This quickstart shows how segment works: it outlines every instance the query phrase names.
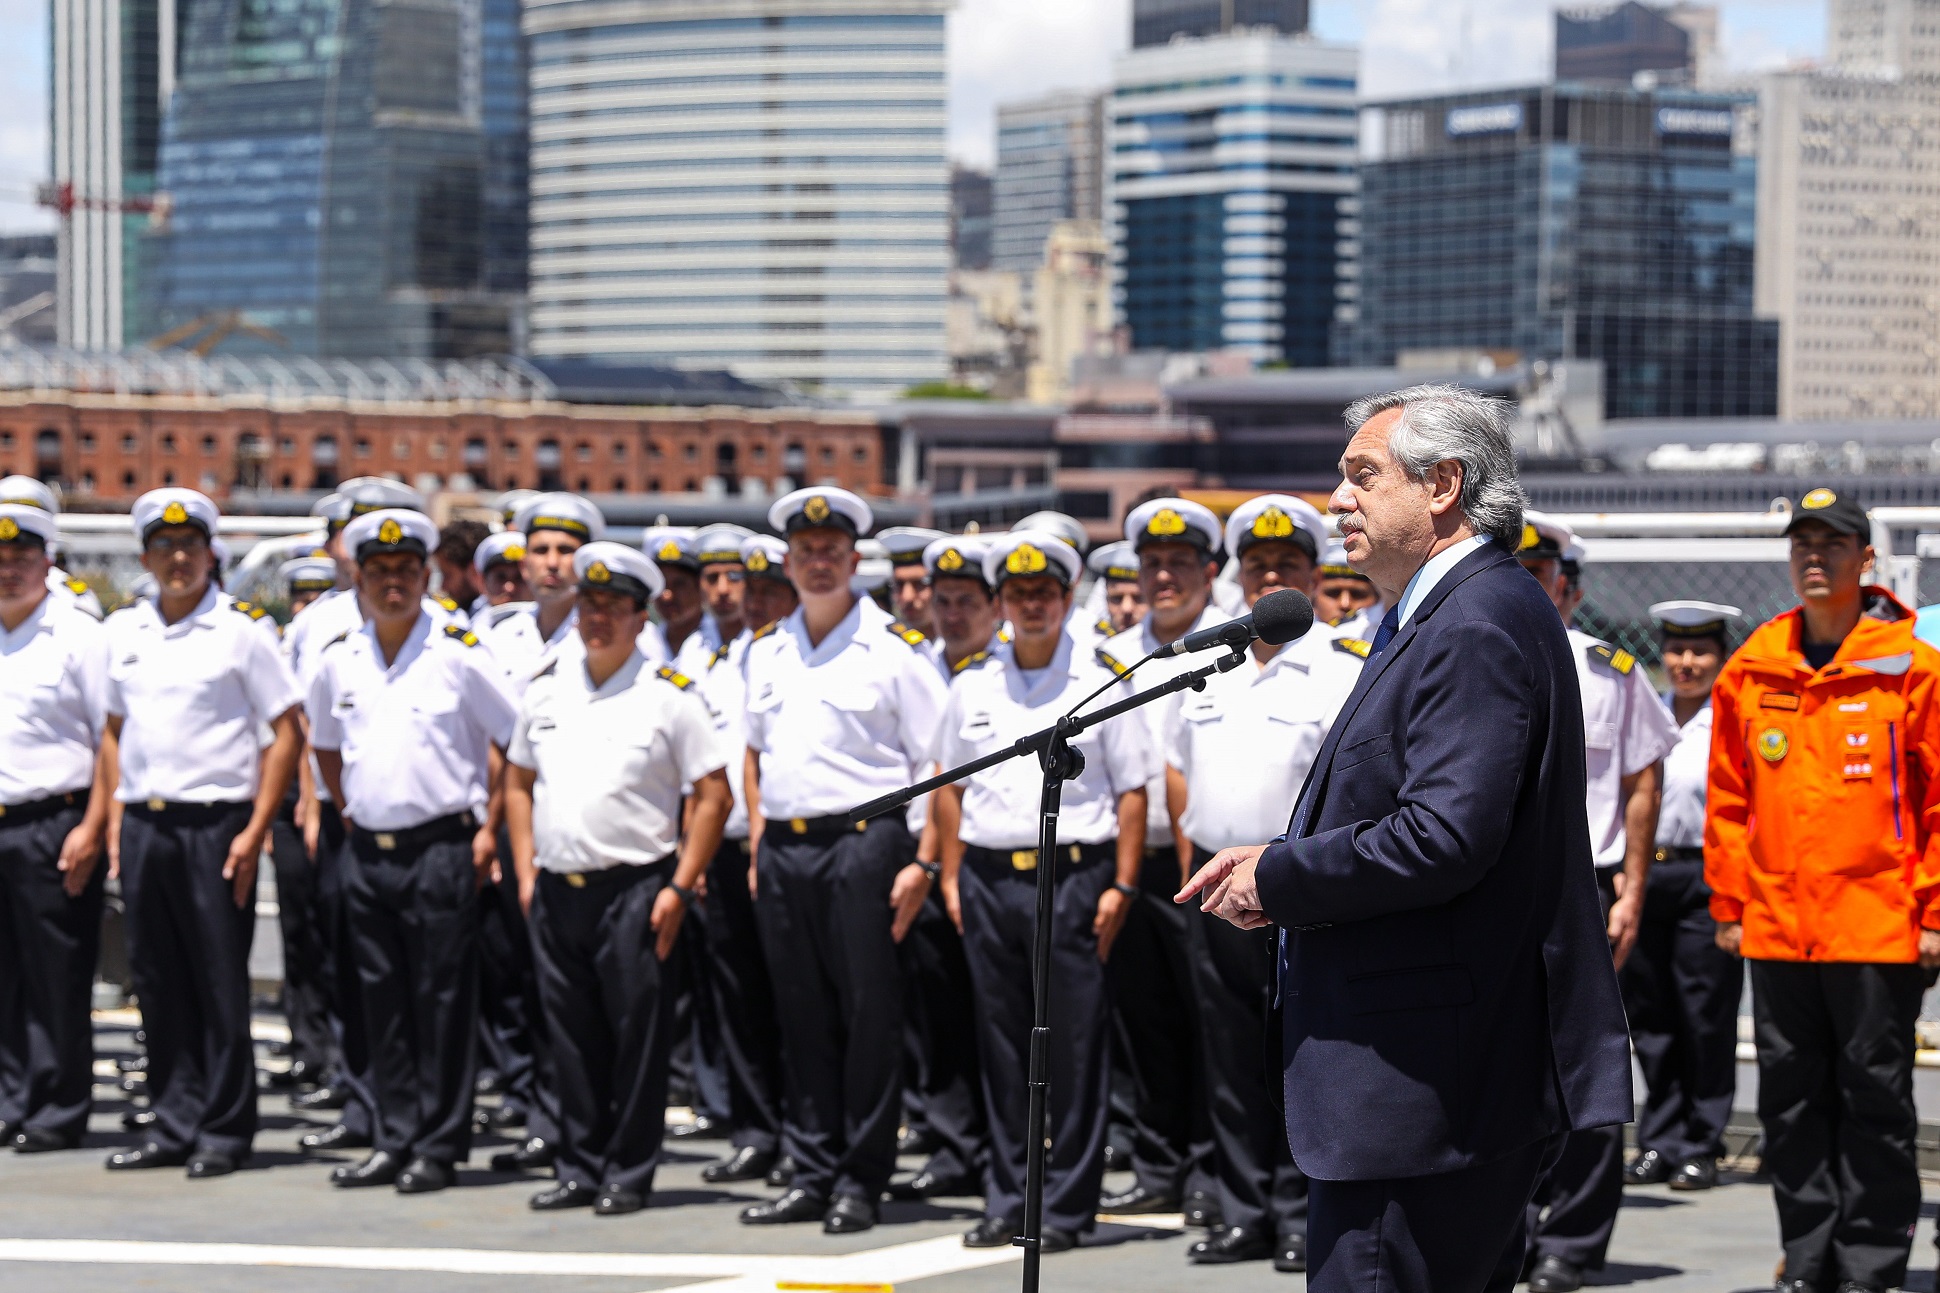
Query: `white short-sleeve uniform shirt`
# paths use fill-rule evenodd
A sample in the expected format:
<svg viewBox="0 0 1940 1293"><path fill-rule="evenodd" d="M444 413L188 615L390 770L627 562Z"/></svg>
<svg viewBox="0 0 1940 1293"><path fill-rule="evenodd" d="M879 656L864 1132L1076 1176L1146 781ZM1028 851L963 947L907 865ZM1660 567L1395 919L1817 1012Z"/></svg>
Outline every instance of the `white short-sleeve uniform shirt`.
<svg viewBox="0 0 1940 1293"><path fill-rule="evenodd" d="M1656 844L1666 848L1699 848L1703 846L1707 785L1713 724L1713 711L1708 700L1679 730L1677 744L1665 758L1661 805Z"/></svg>
<svg viewBox="0 0 1940 1293"><path fill-rule="evenodd" d="M1650 685L1644 669L1632 656L1573 628L1568 634L1573 650L1581 692L1586 748L1588 818L1595 865L1599 868L1620 866L1625 858L1626 838L1620 782L1665 757L1678 742L1677 723Z"/></svg>
<svg viewBox="0 0 1940 1293"><path fill-rule="evenodd" d="M1148 787L1147 848L1168 847L1172 840L1164 779L1164 752L1172 718L1181 701L1177 695L1149 703L1136 712L1146 728L1146 738L1155 753L1153 778ZM1099 651L1099 659L1128 669L1163 645L1152 633L1150 615L1139 625L1109 639ZM1135 691L1147 690L1176 676L1211 663L1211 657L1182 656L1155 661L1139 669L1131 680ZM1227 622L1231 617L1210 603L1187 631L1195 632Z"/></svg>
<svg viewBox="0 0 1940 1293"><path fill-rule="evenodd" d="M95 758L106 715L107 671L107 634L101 623L69 602L58 601L50 594L11 632L0 626L0 806L15 806L91 788Z"/></svg>
<svg viewBox="0 0 1940 1293"><path fill-rule="evenodd" d="M535 771L534 832L539 867L566 874L653 863L675 852L679 840L683 788L728 764L724 743L695 683L669 670L659 671L636 650L616 673L597 688L585 669L584 660L554 662L527 688L507 758L516 765Z"/></svg>

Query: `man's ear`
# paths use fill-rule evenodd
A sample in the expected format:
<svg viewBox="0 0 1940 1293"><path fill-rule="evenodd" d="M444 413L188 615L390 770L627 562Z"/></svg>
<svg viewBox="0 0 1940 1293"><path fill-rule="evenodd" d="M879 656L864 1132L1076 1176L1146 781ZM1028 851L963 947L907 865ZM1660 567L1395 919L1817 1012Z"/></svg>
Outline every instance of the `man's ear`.
<svg viewBox="0 0 1940 1293"><path fill-rule="evenodd" d="M1871 545L1861 545L1861 575L1873 574L1877 568L1877 552Z"/></svg>
<svg viewBox="0 0 1940 1293"><path fill-rule="evenodd" d="M1432 514L1442 515L1458 506L1461 497L1464 473L1460 460L1446 459L1436 464L1432 478L1429 504Z"/></svg>

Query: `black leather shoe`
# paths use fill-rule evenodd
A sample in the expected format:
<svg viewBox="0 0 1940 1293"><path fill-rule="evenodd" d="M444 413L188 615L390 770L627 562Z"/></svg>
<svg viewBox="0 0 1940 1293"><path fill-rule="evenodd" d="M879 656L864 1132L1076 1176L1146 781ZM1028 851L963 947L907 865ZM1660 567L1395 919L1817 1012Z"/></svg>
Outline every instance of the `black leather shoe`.
<svg viewBox="0 0 1940 1293"><path fill-rule="evenodd" d="M475 1130L482 1132L504 1131L514 1127L526 1126L527 1115L516 1107L502 1104L496 1107L476 1106L473 1113L473 1125Z"/></svg>
<svg viewBox="0 0 1940 1293"><path fill-rule="evenodd" d="M829 1202L802 1189L792 1188L776 1199L744 1209L739 1218L743 1224L756 1225L787 1224L822 1220L829 1210Z"/></svg>
<svg viewBox="0 0 1940 1293"><path fill-rule="evenodd" d="M1182 1208L1184 1225L1190 1228L1219 1229L1224 1222L1219 1202L1213 1195L1203 1191L1192 1191L1186 1198Z"/></svg>
<svg viewBox="0 0 1940 1293"><path fill-rule="evenodd" d="M1702 1191L1714 1188L1718 1182L1718 1170L1716 1160L1708 1157L1690 1159L1682 1164L1669 1179L1669 1188L1676 1191Z"/></svg>
<svg viewBox="0 0 1940 1293"><path fill-rule="evenodd" d="M329 1085L322 1085L313 1090L292 1096L289 1103L292 1109L301 1112L317 1112L341 1110L347 1102L347 1094L340 1089Z"/></svg>
<svg viewBox="0 0 1940 1293"><path fill-rule="evenodd" d="M876 1209L872 1204L854 1196L845 1195L835 1198L825 1214L823 1227L824 1233L837 1235L860 1233L872 1229L877 1223Z"/></svg>
<svg viewBox="0 0 1940 1293"><path fill-rule="evenodd" d="M153 1141L140 1146L111 1154L104 1163L110 1171L138 1170L154 1168L183 1166L188 1161L189 1153L185 1150L165 1150Z"/></svg>
<svg viewBox="0 0 1940 1293"><path fill-rule="evenodd" d="M419 1157L414 1159L396 1176L395 1189L399 1194L422 1194L440 1191L450 1187L455 1181L455 1172L450 1164L425 1157Z"/></svg>
<svg viewBox="0 0 1940 1293"><path fill-rule="evenodd" d="M371 1138L366 1134L355 1134L345 1124L340 1123L320 1131L307 1133L299 1138L298 1145L303 1152L345 1151L371 1147Z"/></svg>
<svg viewBox="0 0 1940 1293"><path fill-rule="evenodd" d="M906 1127L899 1133L897 1145L897 1155L930 1155L939 1147L935 1136L927 1127Z"/></svg>
<svg viewBox="0 0 1940 1293"><path fill-rule="evenodd" d="M9 1144L22 1129L18 1123L8 1121L0 1118L0 1139Z"/></svg>
<svg viewBox="0 0 1940 1293"><path fill-rule="evenodd" d="M1177 1196L1163 1194L1147 1190L1143 1185L1134 1185L1131 1189L1119 1194L1102 1196L1099 1203L1099 1212L1108 1214L1129 1215L1180 1212L1180 1202Z"/></svg>
<svg viewBox="0 0 1940 1293"><path fill-rule="evenodd" d="M593 1206L598 1192L591 1188L576 1182L560 1182L532 1196L529 1200L528 1207L536 1211L551 1211Z"/></svg>
<svg viewBox="0 0 1940 1293"><path fill-rule="evenodd" d="M792 1157L784 1153L780 1157L769 1171L764 1183L771 1188L786 1189L791 1187L796 1170L796 1165Z"/></svg>
<svg viewBox="0 0 1940 1293"><path fill-rule="evenodd" d="M1270 1232L1242 1226L1222 1227L1213 1234L1192 1244L1187 1251L1187 1262L1194 1264L1225 1264L1265 1260L1275 1255L1275 1244Z"/></svg>
<svg viewBox="0 0 1940 1293"><path fill-rule="evenodd" d="M1658 1184L1668 1180L1672 1172L1672 1164L1656 1150L1647 1149L1643 1151L1626 1166L1623 1173L1624 1184L1637 1186Z"/></svg>
<svg viewBox="0 0 1940 1293"><path fill-rule="evenodd" d="M1817 1286L1804 1279L1787 1279L1782 1277L1777 1280L1775 1287L1775 1293L1818 1293Z"/></svg>
<svg viewBox="0 0 1940 1293"><path fill-rule="evenodd" d="M692 1121L671 1125L665 1130L668 1139L723 1139L729 1134L724 1123L705 1114L696 1114Z"/></svg>
<svg viewBox="0 0 1940 1293"><path fill-rule="evenodd" d="M637 1191L615 1188L600 1191L595 1204L595 1214L601 1216L621 1216L640 1211L645 1205L645 1197Z"/></svg>
<svg viewBox="0 0 1940 1293"><path fill-rule="evenodd" d="M11 1146L16 1153L29 1154L68 1150L79 1147L79 1139L46 1129L29 1127L19 1130L11 1137Z"/></svg>
<svg viewBox="0 0 1940 1293"><path fill-rule="evenodd" d="M1108 1142L1105 1147L1103 1157L1104 1169L1107 1173L1130 1169L1132 1165L1129 1155L1114 1145Z"/></svg>
<svg viewBox="0 0 1940 1293"><path fill-rule="evenodd" d="M360 1188L391 1185L395 1183L402 1165L397 1156L387 1151L376 1150L361 1163L353 1165L347 1164L333 1169L329 1177L332 1184L342 1188Z"/></svg>
<svg viewBox="0 0 1940 1293"><path fill-rule="evenodd" d="M1307 1240L1305 1234L1289 1234L1280 1237L1273 1256L1273 1270L1283 1273L1299 1273L1307 1271Z"/></svg>
<svg viewBox="0 0 1940 1293"><path fill-rule="evenodd" d="M293 1061L288 1068L283 1070L264 1070L263 1077L264 1085L272 1091L284 1091L318 1084L321 1078L320 1070L306 1061Z"/></svg>
<svg viewBox="0 0 1940 1293"><path fill-rule="evenodd" d="M749 1146L737 1149L729 1159L707 1165L699 1173L704 1182L717 1184L763 1179L774 1166L777 1158L775 1151L762 1150Z"/></svg>
<svg viewBox="0 0 1940 1293"><path fill-rule="evenodd" d="M1573 1293L1583 1287L1584 1274L1582 1269L1569 1261L1553 1255L1544 1255L1535 1263L1528 1282L1529 1293Z"/></svg>
<svg viewBox="0 0 1940 1293"><path fill-rule="evenodd" d="M124 1128L131 1131L137 1130L154 1125L158 1119L158 1115L152 1108L126 1111L121 1117L121 1122Z"/></svg>
<svg viewBox="0 0 1940 1293"><path fill-rule="evenodd" d="M1861 1283L1857 1281L1845 1281L1838 1286L1837 1293L1884 1293L1880 1287Z"/></svg>
<svg viewBox="0 0 1940 1293"><path fill-rule="evenodd" d="M906 1201L922 1200L934 1197L953 1197L981 1194L981 1184L966 1175L943 1176L927 1171L922 1171L905 1181L892 1183L888 1191L891 1198Z"/></svg>
<svg viewBox="0 0 1940 1293"><path fill-rule="evenodd" d="M507 1172L549 1169L555 1162L555 1147L549 1142L539 1137L532 1137L513 1150L495 1153L490 1160L490 1166L493 1171Z"/></svg>
<svg viewBox="0 0 1940 1293"><path fill-rule="evenodd" d="M186 1174L189 1179L210 1179L233 1174L245 1159L236 1157L217 1151L204 1151L194 1154L188 1161Z"/></svg>
<svg viewBox="0 0 1940 1293"><path fill-rule="evenodd" d="M1039 1249L1042 1254L1058 1253L1068 1251L1077 1246L1077 1236L1072 1232L1056 1228L1046 1227L1041 1230Z"/></svg>
<svg viewBox="0 0 1940 1293"><path fill-rule="evenodd" d="M962 1236L963 1247L974 1249L990 1249L1010 1246L1016 1234L1015 1226L1006 1218L999 1216L986 1216Z"/></svg>

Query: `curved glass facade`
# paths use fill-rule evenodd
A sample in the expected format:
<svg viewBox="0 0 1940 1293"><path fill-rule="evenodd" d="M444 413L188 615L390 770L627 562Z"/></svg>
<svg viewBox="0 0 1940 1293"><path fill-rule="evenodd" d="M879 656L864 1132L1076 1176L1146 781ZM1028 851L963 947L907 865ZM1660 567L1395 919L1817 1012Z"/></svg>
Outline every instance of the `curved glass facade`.
<svg viewBox="0 0 1940 1293"><path fill-rule="evenodd" d="M614 7L591 0L528 0L525 23L531 39L531 353L540 357L729 370L746 379L873 395L943 377L949 243L949 174L945 151L944 0L863 0L835 11L823 3L657 0L626 7L627 21L609 21Z"/></svg>

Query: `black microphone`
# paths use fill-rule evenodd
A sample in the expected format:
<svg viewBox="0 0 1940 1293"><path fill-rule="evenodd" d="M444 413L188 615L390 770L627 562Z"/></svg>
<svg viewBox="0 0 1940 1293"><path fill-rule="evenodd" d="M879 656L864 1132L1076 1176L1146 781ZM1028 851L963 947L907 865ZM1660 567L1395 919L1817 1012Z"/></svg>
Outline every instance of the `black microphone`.
<svg viewBox="0 0 1940 1293"><path fill-rule="evenodd" d="M1263 596L1247 616L1190 634L1154 652L1152 658L1157 659L1222 648L1239 649L1257 638L1271 645L1280 645L1304 636L1312 627L1315 613L1308 597L1296 590L1282 589Z"/></svg>

